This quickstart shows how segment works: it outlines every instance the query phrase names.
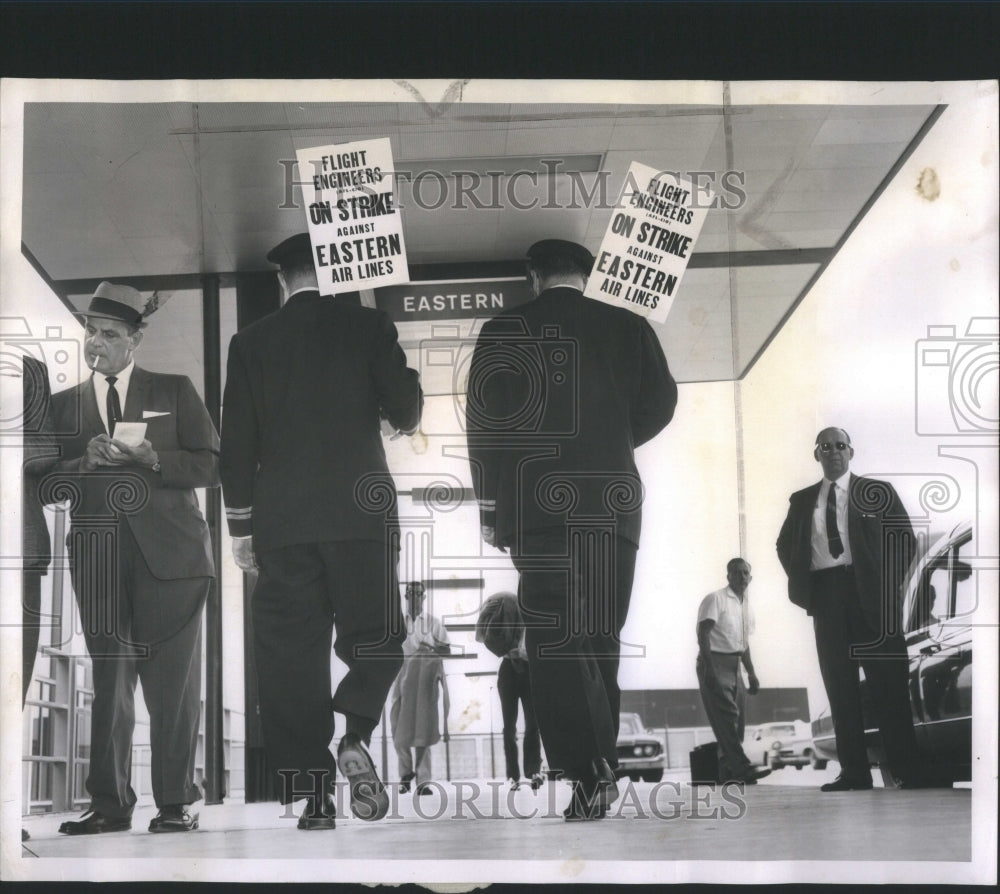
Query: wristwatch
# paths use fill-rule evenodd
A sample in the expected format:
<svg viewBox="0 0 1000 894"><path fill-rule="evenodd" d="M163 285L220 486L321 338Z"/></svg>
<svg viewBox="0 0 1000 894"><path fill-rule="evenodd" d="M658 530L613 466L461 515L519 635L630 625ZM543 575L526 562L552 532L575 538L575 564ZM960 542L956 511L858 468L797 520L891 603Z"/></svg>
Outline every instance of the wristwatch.
<svg viewBox="0 0 1000 894"><path fill-rule="evenodd" d="M160 460L156 460L151 467L151 471L156 472L161 472L161 465L159 461Z"/></svg>

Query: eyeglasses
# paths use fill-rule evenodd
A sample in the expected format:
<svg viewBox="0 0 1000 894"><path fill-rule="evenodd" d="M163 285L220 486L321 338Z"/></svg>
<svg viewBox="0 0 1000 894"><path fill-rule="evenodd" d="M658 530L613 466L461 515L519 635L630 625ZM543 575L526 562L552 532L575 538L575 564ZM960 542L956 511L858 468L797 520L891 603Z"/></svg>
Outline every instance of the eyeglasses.
<svg viewBox="0 0 1000 894"><path fill-rule="evenodd" d="M820 452L827 454L834 450L841 451L847 450L850 446L849 444L843 441L838 441L836 442L824 442L817 444Z"/></svg>

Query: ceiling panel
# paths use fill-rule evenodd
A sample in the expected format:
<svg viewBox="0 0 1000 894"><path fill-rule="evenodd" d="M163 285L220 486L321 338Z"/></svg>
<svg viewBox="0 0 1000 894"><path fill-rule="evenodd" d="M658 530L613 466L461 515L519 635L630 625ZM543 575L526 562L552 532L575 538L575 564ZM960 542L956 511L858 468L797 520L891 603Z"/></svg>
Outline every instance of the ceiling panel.
<svg viewBox="0 0 1000 894"><path fill-rule="evenodd" d="M379 103L30 103L25 110L23 241L52 281L270 270L265 253L282 239L306 227L301 192L289 173L298 148L389 136L395 158L449 171L455 159L504 160L594 154L601 160L599 172L518 180L516 196L534 207L520 208L509 199L510 178L499 178L497 202L488 180L476 191L491 207L455 202L455 177L446 177L447 200L435 209L438 185L425 183L419 204L411 184L400 183L399 196L410 263L517 261L534 240L551 237L574 239L597 251L632 160L663 170L724 172L729 165L744 178L745 201L709 212L695 253L718 252L724 266L692 268L686 273L667 324L656 328L680 381L728 379L740 374L797 300L816 267L779 264L784 248L835 248L934 110L926 106L669 106L598 104L441 104L421 101ZM724 262L727 250L772 251L767 266L732 267Z"/></svg>
<svg viewBox="0 0 1000 894"><path fill-rule="evenodd" d="M216 130L260 130L270 128L288 129L289 122L284 104L279 103L202 103L197 106L198 127L205 132Z"/></svg>

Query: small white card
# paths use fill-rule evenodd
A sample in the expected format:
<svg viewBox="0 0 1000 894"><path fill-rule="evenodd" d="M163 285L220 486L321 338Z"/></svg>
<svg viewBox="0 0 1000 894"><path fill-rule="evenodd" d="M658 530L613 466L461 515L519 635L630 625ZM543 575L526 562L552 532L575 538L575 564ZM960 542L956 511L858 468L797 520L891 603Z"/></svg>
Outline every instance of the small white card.
<svg viewBox="0 0 1000 894"><path fill-rule="evenodd" d="M117 422L114 429L113 438L130 447L135 447L139 446L145 437L147 426L145 422Z"/></svg>

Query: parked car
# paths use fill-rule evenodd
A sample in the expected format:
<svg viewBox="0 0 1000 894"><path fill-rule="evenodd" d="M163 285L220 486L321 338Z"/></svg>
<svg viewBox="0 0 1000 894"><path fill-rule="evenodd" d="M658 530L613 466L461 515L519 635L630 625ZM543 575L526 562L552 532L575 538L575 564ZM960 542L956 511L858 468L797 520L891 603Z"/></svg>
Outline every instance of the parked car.
<svg viewBox="0 0 1000 894"><path fill-rule="evenodd" d="M980 599L996 598L996 592L986 590L986 577L977 574L972 524L965 522L938 538L912 565L906 581L903 608L904 629L909 661L909 686L912 712L918 744L937 772L954 781L971 780L972 617ZM880 767L885 785L896 785L885 765L880 735L873 721L862 673L862 693L868 751L872 764ZM813 721L813 735L817 753L832 760L837 759L832 719L827 712Z"/></svg>
<svg viewBox="0 0 1000 894"><path fill-rule="evenodd" d="M804 721L796 720L788 722L772 722L748 729L744 741L744 751L753 763L776 769L791 765L799 769L808 764L817 769L825 769L827 761L815 754L810 724Z"/></svg>
<svg viewBox="0 0 1000 894"><path fill-rule="evenodd" d="M659 782L663 778L664 756L663 740L646 729L639 714L635 713L621 713L620 718L620 728L617 743L617 750L619 765L617 773L620 777L626 776L634 781Z"/></svg>

